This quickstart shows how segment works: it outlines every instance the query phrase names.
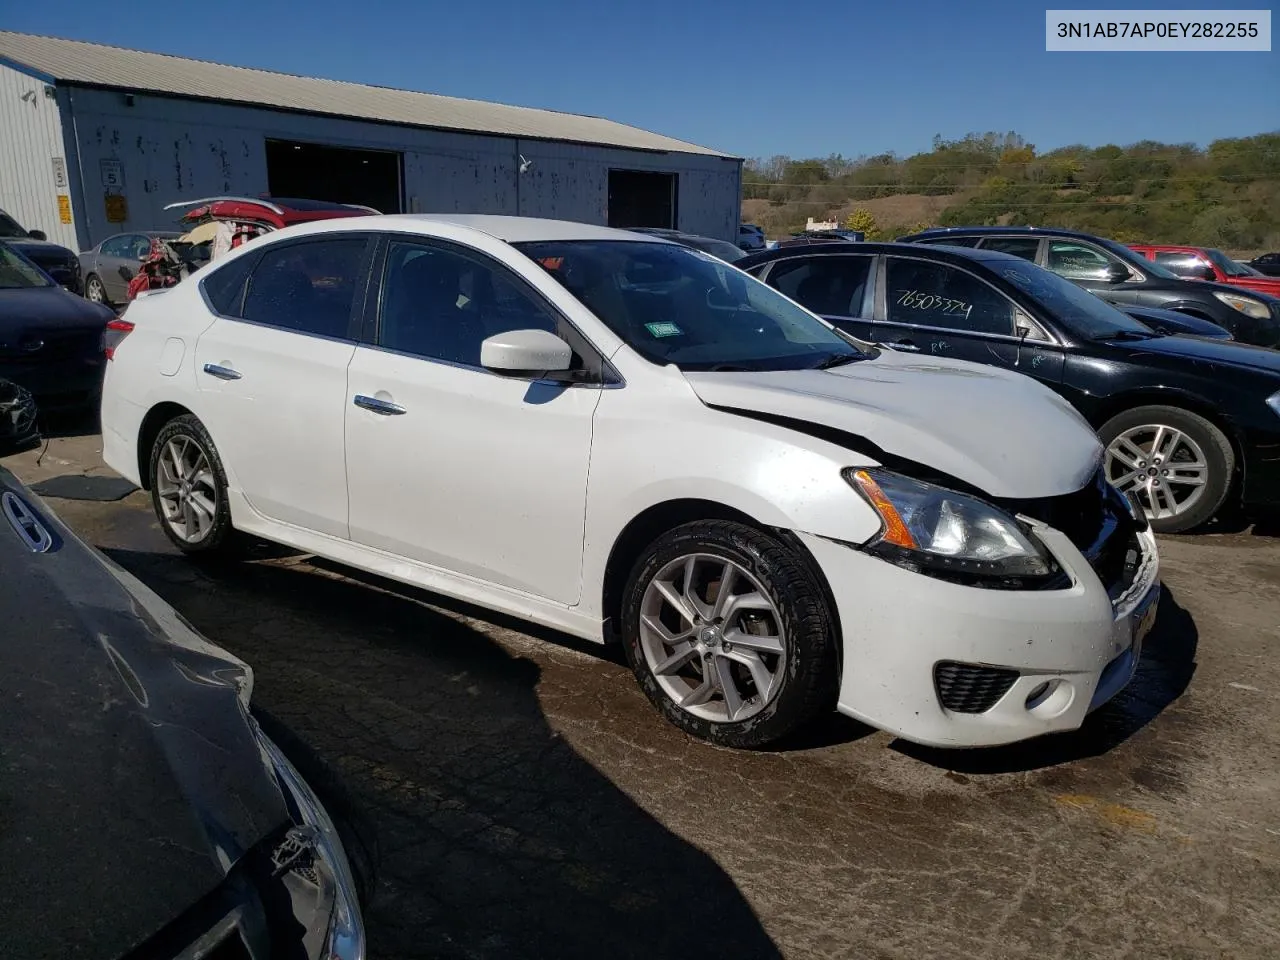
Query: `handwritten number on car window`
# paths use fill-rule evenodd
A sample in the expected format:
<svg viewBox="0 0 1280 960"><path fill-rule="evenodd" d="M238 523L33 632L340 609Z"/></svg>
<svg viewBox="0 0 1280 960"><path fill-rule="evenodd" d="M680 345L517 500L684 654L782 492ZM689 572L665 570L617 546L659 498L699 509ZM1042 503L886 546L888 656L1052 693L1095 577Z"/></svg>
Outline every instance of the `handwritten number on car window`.
<svg viewBox="0 0 1280 960"><path fill-rule="evenodd" d="M957 315L968 318L972 310L972 305L961 300L948 298L933 294L928 294L915 290L905 290L897 298L896 303L911 309L934 312L940 312L946 315Z"/></svg>

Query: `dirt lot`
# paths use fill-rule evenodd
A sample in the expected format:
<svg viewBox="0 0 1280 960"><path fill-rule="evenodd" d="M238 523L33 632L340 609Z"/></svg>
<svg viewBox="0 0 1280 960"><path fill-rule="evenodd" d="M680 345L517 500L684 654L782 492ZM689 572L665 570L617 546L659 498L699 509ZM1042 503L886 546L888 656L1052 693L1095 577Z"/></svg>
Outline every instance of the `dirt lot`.
<svg viewBox="0 0 1280 960"><path fill-rule="evenodd" d="M556 636L533 634L390 584L357 581L303 557L266 558L229 567L200 568L176 555L155 525L145 493L116 500L49 498L48 503L85 537L153 587L207 635L256 667L256 702L285 722L339 773L377 833L381 862L377 899L367 914L372 957L896 957L1275 957L1280 932L1280 540L1247 533L1166 539L1162 545L1167 596L1135 684L1078 733L1002 750L952 753L917 748L834 717L800 742L765 753L728 753L691 741L657 718L615 655ZM88 474L76 497L113 496L95 435L54 440L38 466L35 451L4 462L28 483Z"/></svg>

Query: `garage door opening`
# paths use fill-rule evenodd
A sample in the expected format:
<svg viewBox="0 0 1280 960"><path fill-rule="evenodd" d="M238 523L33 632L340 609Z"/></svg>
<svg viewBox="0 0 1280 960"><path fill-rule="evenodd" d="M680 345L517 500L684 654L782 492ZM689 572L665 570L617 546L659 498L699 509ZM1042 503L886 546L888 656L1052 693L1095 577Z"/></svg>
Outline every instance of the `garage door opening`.
<svg viewBox="0 0 1280 960"><path fill-rule="evenodd" d="M624 170L610 170L608 180L608 226L617 228L648 227L675 229L677 221L677 174Z"/></svg>
<svg viewBox="0 0 1280 960"><path fill-rule="evenodd" d="M309 199L370 206L384 213L401 213L401 153L368 150L268 139L266 143L268 186L271 196Z"/></svg>

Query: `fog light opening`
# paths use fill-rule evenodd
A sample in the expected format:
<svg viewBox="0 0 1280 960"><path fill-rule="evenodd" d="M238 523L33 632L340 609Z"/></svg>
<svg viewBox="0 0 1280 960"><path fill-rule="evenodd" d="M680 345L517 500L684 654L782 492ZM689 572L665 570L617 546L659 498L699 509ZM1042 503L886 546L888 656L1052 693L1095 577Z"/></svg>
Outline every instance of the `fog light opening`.
<svg viewBox="0 0 1280 960"><path fill-rule="evenodd" d="M1028 710L1033 709L1043 703L1047 696L1051 691L1051 682L1043 682L1034 687L1027 697L1025 705Z"/></svg>
<svg viewBox="0 0 1280 960"><path fill-rule="evenodd" d="M1051 719L1064 713L1072 704L1075 694L1073 684L1062 678L1053 678L1036 685L1027 696L1025 706L1029 713L1043 719Z"/></svg>

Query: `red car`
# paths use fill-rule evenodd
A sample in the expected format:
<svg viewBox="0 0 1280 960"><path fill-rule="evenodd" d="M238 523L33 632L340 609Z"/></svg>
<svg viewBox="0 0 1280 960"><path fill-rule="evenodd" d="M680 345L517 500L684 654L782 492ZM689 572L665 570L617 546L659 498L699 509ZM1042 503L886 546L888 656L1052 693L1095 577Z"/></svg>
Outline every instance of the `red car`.
<svg viewBox="0 0 1280 960"><path fill-rule="evenodd" d="M1132 249L1182 278L1207 280L1241 287L1273 296L1280 296L1280 278L1268 277L1231 259L1219 249L1179 245L1159 245L1131 244Z"/></svg>

